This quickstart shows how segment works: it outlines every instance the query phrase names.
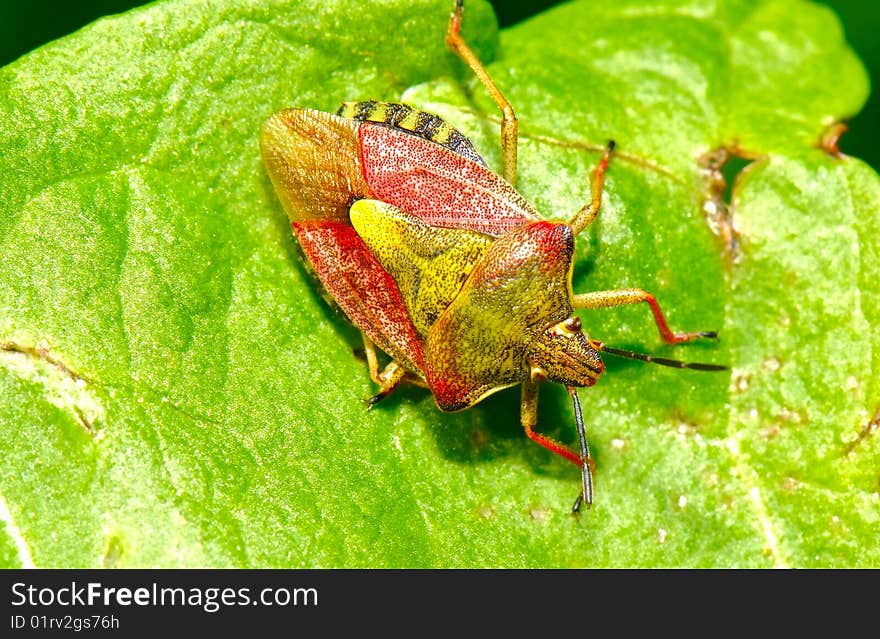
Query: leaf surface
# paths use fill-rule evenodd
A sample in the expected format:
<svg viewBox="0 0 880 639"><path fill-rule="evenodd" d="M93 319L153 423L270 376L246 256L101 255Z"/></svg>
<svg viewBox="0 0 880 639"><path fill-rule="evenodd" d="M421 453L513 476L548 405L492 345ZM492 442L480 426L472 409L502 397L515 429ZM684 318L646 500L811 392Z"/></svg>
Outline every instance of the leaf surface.
<svg viewBox="0 0 880 639"><path fill-rule="evenodd" d="M856 159L834 159L814 146L828 124L857 112L868 93L865 74L828 9L810 3L769 1L568 3L503 32L497 54L495 24L486 4L467 3L465 33L521 117L519 191L549 217L567 219L589 198L589 175L607 138L618 141L600 218L579 240L573 288L578 291L637 286L653 291L678 330L720 329L720 343L662 347L646 308L583 312L590 334L611 344L683 359L729 363L730 375L679 371L608 359L608 372L596 387L581 392L597 467L597 505L577 520L566 512L579 487L577 469L526 440L518 424L518 392L505 390L462 414L443 415L423 389L404 388L368 413L360 400L374 392L365 366L352 355L359 335L322 300L305 270L259 157L259 125L273 110L295 105L333 111L342 99L404 99L444 116L470 136L492 166L499 167L497 110L442 42L451 2L251 2L165 1L93 24L0 70L0 345L0 521L0 563L45 566L878 566L878 455L880 258L876 237L880 196L877 175ZM706 202L723 208L723 198L708 187L704 156L723 146L756 161L737 176L731 210L740 239L735 251L706 223ZM573 444L573 420L564 388L542 388L541 430Z"/></svg>

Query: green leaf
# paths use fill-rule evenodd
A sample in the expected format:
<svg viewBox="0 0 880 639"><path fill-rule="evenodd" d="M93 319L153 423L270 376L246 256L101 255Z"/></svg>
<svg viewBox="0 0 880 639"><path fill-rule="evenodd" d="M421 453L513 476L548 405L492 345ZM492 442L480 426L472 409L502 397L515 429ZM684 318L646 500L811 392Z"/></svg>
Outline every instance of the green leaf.
<svg viewBox="0 0 880 639"><path fill-rule="evenodd" d="M858 111L868 91L864 70L843 41L837 19L823 6L785 0L655 3L626 0L568 3L502 33L497 56L495 24L485 3L467 2L464 31L520 115L520 191L551 218L568 219L589 196L589 175L607 138L617 140L600 219L580 238L573 286L578 291L640 286L654 292L677 330L720 329L721 342L664 348L645 307L583 312L590 333L613 345L684 359L729 363L730 375L680 371L609 359L606 376L581 395L597 465L596 505L577 520L567 512L578 488L578 469L527 440L518 424L518 392L505 390L462 414L443 415L425 390L405 387L368 413L360 400L374 391L365 366L353 356L359 334L323 301L303 265L259 157L258 129L270 112L293 104L331 110L343 99L405 99L446 116L498 167L498 111L442 42L452 2L250 2L166 1L95 23L0 70L0 456L0 564L8 566L855 566L880 565L877 410L880 405L880 257L874 234L879 222L880 180L865 164L814 148L827 126ZM754 160L733 185L730 213L739 235L738 247L713 234L706 207L726 208L703 157L722 146ZM573 419L564 388L542 389L541 431L573 444Z"/></svg>

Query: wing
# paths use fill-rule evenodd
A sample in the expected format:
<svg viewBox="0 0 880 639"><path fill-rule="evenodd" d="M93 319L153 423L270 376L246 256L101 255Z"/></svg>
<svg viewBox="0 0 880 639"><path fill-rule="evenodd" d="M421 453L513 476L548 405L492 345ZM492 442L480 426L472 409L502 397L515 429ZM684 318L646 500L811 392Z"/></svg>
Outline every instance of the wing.
<svg viewBox="0 0 880 639"><path fill-rule="evenodd" d="M263 159L276 192L291 222L330 220L348 224L348 210L353 200L371 196L363 177L358 136L358 122L310 109L288 109L273 114L264 125L261 134L261 147Z"/></svg>
<svg viewBox="0 0 880 639"><path fill-rule="evenodd" d="M398 286L350 225L332 221L293 222L293 228L307 258L321 281L352 322L370 338L375 344L408 370L419 373L424 370L424 346L413 325Z"/></svg>
<svg viewBox="0 0 880 639"><path fill-rule="evenodd" d="M390 127L366 121L360 124L359 133L363 175L373 198L386 202L434 226L472 230L496 237L514 228L541 218L535 209L506 181L481 164L436 143Z"/></svg>
<svg viewBox="0 0 880 639"><path fill-rule="evenodd" d="M351 225L349 211L352 201L371 196L363 177L357 133L359 123L314 110L289 109L275 114L264 125L261 137L262 154L270 177L280 200L292 223L293 229L306 257L320 281L351 321L379 347L411 372L420 373L423 369L423 343L412 322L397 284L375 257Z"/></svg>

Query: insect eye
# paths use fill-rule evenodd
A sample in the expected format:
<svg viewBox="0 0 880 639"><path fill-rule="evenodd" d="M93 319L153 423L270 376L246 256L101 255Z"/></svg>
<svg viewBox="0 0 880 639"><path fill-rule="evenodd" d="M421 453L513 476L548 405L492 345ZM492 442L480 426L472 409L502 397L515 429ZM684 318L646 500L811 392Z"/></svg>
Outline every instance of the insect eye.
<svg viewBox="0 0 880 639"><path fill-rule="evenodd" d="M572 332L580 332L582 327L580 317L574 316L564 321L564 327L567 331Z"/></svg>
<svg viewBox="0 0 880 639"><path fill-rule="evenodd" d="M552 334L558 336L568 336L580 332L582 327L580 319L576 316L574 316L552 325L548 330Z"/></svg>

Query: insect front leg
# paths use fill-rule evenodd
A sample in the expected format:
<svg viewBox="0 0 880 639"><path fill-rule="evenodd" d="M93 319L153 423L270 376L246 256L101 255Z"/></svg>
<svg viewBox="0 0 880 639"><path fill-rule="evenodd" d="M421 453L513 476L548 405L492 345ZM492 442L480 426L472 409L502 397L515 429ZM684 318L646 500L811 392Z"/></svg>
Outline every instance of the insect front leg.
<svg viewBox="0 0 880 639"><path fill-rule="evenodd" d="M493 100L502 112L502 125L501 129L503 168L503 176L507 182L514 186L516 182L517 164L518 125L517 118L510 104L497 87L485 68L460 35L460 30L463 8L463 0L457 0L454 11L451 16L446 39L447 45L466 63L486 89Z"/></svg>
<svg viewBox="0 0 880 639"><path fill-rule="evenodd" d="M527 379L522 385L521 404L521 422L527 436L536 443L580 466L582 470L582 490L574 504L572 511L578 513L581 503L585 503L589 507L592 503L593 469L593 461L590 456L583 428L582 418L574 389L568 389L574 400L579 438L581 445L582 453L580 454L553 439L536 432L537 418L538 384Z"/></svg>
<svg viewBox="0 0 880 639"><path fill-rule="evenodd" d="M654 296L650 293L641 289L623 289L591 292L572 296L572 306L577 309L586 309L607 308L645 302L650 306L656 325L663 340L669 344L676 344L691 341L698 338L716 339L718 334L714 331L686 332L674 332L670 329L663 313Z"/></svg>

